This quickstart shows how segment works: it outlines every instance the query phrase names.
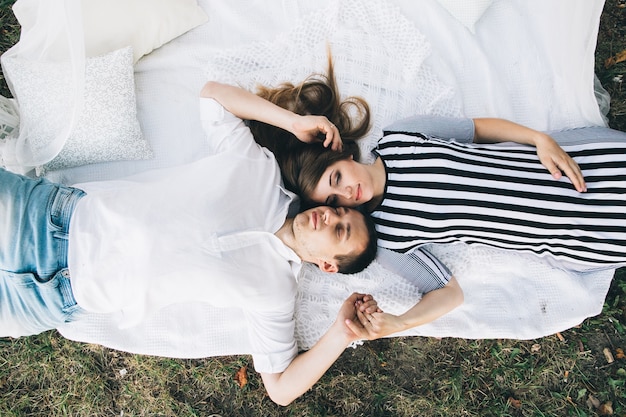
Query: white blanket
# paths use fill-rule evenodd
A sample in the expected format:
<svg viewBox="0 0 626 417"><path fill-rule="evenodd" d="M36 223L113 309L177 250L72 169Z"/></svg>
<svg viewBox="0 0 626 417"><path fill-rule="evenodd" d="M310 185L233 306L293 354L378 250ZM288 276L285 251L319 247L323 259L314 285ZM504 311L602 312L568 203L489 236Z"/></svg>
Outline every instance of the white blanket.
<svg viewBox="0 0 626 417"><path fill-rule="evenodd" d="M154 160L100 164L52 172L49 178L67 183L114 178L154 168L186 163L207 153L196 109L198 92L208 77L252 87L257 82L273 84L282 81L298 81L311 72L325 70L325 42L332 45L341 90L346 94L365 96L373 106L374 130L363 146L370 149L385 124L415 113L503 117L543 130L605 124L594 95L594 48L603 1L573 0L493 0L472 26L462 16L433 0L368 0L288 1L200 0L200 5L206 10L210 21L140 59L135 68L139 120L156 156ZM613 274L612 270L583 276L558 271L534 257L463 246L441 246L432 249L452 269L465 293L465 305L431 324L416 328L404 334L474 338L536 338L566 329L600 312ZM101 344L126 351L176 357L195 357L249 353L242 312L188 304L171 306L137 328L121 330L116 327L117 315L93 315L59 329L64 336L75 340ZM375 264L359 275L330 277L306 266L299 279L300 294L297 300L297 337L301 348L311 347L332 321L340 303L352 290L374 293L384 311L401 313L420 299L419 288Z"/></svg>

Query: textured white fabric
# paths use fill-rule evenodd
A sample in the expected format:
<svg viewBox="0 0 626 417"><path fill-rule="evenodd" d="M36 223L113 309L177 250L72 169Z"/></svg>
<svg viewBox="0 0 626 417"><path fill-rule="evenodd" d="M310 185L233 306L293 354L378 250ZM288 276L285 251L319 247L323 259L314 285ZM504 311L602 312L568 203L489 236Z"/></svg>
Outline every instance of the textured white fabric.
<svg viewBox="0 0 626 417"><path fill-rule="evenodd" d="M207 78L238 85L253 91L257 85L276 86L287 80L295 82L303 80L314 72L324 73L327 67L327 45L333 53L339 89L344 96L360 95L369 103L374 116L372 128L366 138L360 141L361 154L367 156L381 136L383 126L402 118L418 113L437 114L453 116L460 115L460 109L451 89L440 81L429 66L424 65L424 61L431 52L431 46L427 39L391 4L382 5L376 2L362 2L355 0L343 0L311 12L297 22L294 29L270 41L253 43L239 48L227 49L217 49L212 53L207 66Z"/></svg>
<svg viewBox="0 0 626 417"><path fill-rule="evenodd" d="M451 15L441 7L427 7L429 0L420 3L419 8L411 0L397 0L404 15L413 22L431 43L433 53L427 60L443 82L453 87L461 101L462 115L469 117L482 117L491 116L505 118L539 130L548 130L605 124L596 104L592 86L594 79L594 52L603 0L544 1L540 0L499 0L492 3L477 22L473 37L462 25L450 24Z"/></svg>
<svg viewBox="0 0 626 417"><path fill-rule="evenodd" d="M30 142L36 139L40 125L37 118L27 123L23 117L20 123L19 135L1 144L0 154L6 166L15 172L27 173L35 167L50 161L60 152L76 125L83 109L85 97L85 62L83 29L79 0L60 0L54 1L22 0L13 5L16 16L21 11L27 10L29 16L27 24L21 28L20 41L2 55L2 64L7 83L15 98L20 97L13 82L13 76L5 65L5 61L12 58L51 65L64 62L66 66L63 70L63 74L54 74L50 77L44 77L44 83L57 83L60 77L67 81L70 88L62 91L64 98L52 97L51 100L61 99L61 109L54 114L56 130L45 133L48 139L44 146L34 147ZM53 86L52 91L44 90L50 94L57 93ZM34 83L38 80L27 80ZM44 95L44 100L49 98ZM48 124L47 128L53 127Z"/></svg>
<svg viewBox="0 0 626 417"><path fill-rule="evenodd" d="M70 183L100 179L117 178L151 168L175 165L195 160L206 151L196 107L197 95L206 78L207 64L234 54L231 48L248 51L254 46L268 48L255 54L266 64L264 54L290 46L273 46L271 41L277 36L289 43L297 31L314 34L317 27L323 34L340 21L346 23L341 32L330 36L352 39L353 47L332 46L343 89L353 76L363 78L368 84L355 85L345 94L374 94L389 89L390 93L375 97L374 126L383 126L384 108L398 109L394 99L406 104L412 98L399 92L415 92L410 82L420 71L441 88L439 97L428 90L402 109L414 106L417 112L504 117L542 130L604 124L593 94L593 49L603 1L573 0L496 0L476 23L474 36L433 0L402 0L359 2L359 9L345 11L356 21L341 20L340 13L346 3L334 0L324 1L254 2L239 0L224 2L204 0L200 3L210 17L209 22L170 42L139 61L136 67L138 112L142 128L155 153L155 160L102 164L59 171L48 177ZM560 272L534 258L463 246L443 246L433 250L452 269L465 293L465 305L435 322L412 330L410 334L480 338L536 338L566 329L599 312L613 273L605 272L583 277ZM221 310L202 305L170 306L137 328L118 330L119 317L97 315L59 329L66 337L135 352L180 357L196 357L250 352L241 310ZM409 308L421 295L397 277L373 265L364 273L349 277L333 276L331 281L315 270L304 269L299 280L301 302L297 306L297 334L301 348L310 346L334 318L334 311L346 293L370 288L385 310ZM286 70L276 63L260 79L275 77L276 82L296 64L281 58ZM304 53L288 58L300 60L319 59L308 72L323 70L323 49L312 59ZM365 78L358 67L347 66L348 61L373 66L372 78ZM372 42L377 60L367 60L367 42ZM308 19L309 13L319 17L318 7L330 13L321 20ZM257 71L247 54L238 58L249 63L248 75ZM394 22L378 35L370 27L380 28L379 22ZM386 74L392 69L408 75ZM391 88L384 82L397 82ZM304 38L299 43L308 48Z"/></svg>
<svg viewBox="0 0 626 417"><path fill-rule="evenodd" d="M132 47L125 47L102 56L85 59L85 83L83 103L74 127L59 153L50 161L37 168L37 175L44 175L47 171L82 165L119 160L147 159L152 157L152 151L143 136L137 118L135 88L132 63ZM22 117L20 122L29 128L28 146L36 159L44 162L48 157L48 149L58 131L63 131L63 115L71 111L73 84L69 63L31 61L16 57L7 57L3 62L13 87Z"/></svg>
<svg viewBox="0 0 626 417"><path fill-rule="evenodd" d="M459 337L472 339L493 338L533 339L554 333L578 325L586 318L600 313L612 274L606 271L593 274L574 274L553 268L539 258L528 255L511 256L507 253L493 248L458 245L431 245L427 248L450 268L464 291L465 301L461 306L434 322L398 334L443 337ZM301 347L310 347L332 323L333 318L340 306L342 299L353 291L361 291L374 293L384 311L396 314L404 312L420 299L419 292L404 280L375 264L364 272L354 277L341 276L337 278L324 277L309 268L303 268L303 273L299 280L298 307L296 311L296 334Z"/></svg>
<svg viewBox="0 0 626 417"><path fill-rule="evenodd" d="M444 8L462 24L467 27L470 31L474 32L475 23L479 20L485 11L491 4L494 0L473 0L469 1L465 0L437 0Z"/></svg>
<svg viewBox="0 0 626 417"><path fill-rule="evenodd" d="M3 96L0 96L0 142L4 141L9 136L13 136L17 134L17 129L19 125L19 114L13 99L9 99ZM0 166L2 166L2 162L0 159Z"/></svg>

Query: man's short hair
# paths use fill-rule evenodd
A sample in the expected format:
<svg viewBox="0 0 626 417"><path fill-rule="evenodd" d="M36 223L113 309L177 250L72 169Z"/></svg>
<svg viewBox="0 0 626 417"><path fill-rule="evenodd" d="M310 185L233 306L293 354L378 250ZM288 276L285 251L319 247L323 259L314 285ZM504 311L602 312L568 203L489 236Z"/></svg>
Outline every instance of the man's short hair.
<svg viewBox="0 0 626 417"><path fill-rule="evenodd" d="M338 255L333 258L337 261L338 272L345 274L354 274L362 271L375 259L377 252L377 234L373 218L367 213L363 213L361 210L367 230L368 240L366 247L362 252L358 253L355 251L345 255Z"/></svg>

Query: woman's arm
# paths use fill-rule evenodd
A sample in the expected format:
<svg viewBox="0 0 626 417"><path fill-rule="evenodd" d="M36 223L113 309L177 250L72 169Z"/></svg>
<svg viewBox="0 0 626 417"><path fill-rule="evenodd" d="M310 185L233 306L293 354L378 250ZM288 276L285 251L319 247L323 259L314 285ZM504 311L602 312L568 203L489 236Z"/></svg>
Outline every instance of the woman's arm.
<svg viewBox="0 0 626 417"><path fill-rule="evenodd" d="M344 302L333 325L311 349L298 355L283 373L260 373L268 394L273 401L281 405L288 405L314 385L331 366L351 342L362 338L354 333L349 329L361 327L356 323L357 319L357 311L369 312L377 309L375 300L370 296L364 294L354 293ZM346 324L349 320L351 324L350 328Z"/></svg>
<svg viewBox="0 0 626 417"><path fill-rule="evenodd" d="M508 141L536 146L537 154L541 163L545 166L555 179L560 179L563 172L570 180L578 192L582 192L586 191L586 185L581 171L578 165L556 142L553 138L546 134L504 119L488 118L474 118L475 132L474 142L479 143L492 143Z"/></svg>
<svg viewBox="0 0 626 417"><path fill-rule="evenodd" d="M428 323L446 314L463 303L464 298L462 290L455 278L452 276L447 285L439 289L431 291L423 295L422 299L404 314L398 316L378 311L371 313L358 311L359 324L352 322L348 323L348 327L362 338L371 340L383 337Z"/></svg>
<svg viewBox="0 0 626 417"><path fill-rule="evenodd" d="M273 125L293 133L300 140L307 143L319 142L319 133L326 137L322 144L326 147L330 146L334 150L339 150L342 146L341 138L338 129L326 117L309 115L305 116L298 115L288 110L282 108L244 89L230 85L210 81L205 84L200 93L201 97L211 98L217 101L230 112L241 119L254 120Z"/></svg>

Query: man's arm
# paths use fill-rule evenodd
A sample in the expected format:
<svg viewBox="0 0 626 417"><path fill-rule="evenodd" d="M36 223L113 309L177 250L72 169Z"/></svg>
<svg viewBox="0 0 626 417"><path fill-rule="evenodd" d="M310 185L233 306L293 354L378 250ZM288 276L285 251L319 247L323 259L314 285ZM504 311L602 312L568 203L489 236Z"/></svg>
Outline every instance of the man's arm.
<svg viewBox="0 0 626 417"><path fill-rule="evenodd" d="M508 141L535 146L537 150L537 154L541 162L552 175L556 179L560 179L563 172L569 178L577 191L582 192L586 191L586 185L581 171L578 165L558 144L553 138L546 134L504 119L488 118L474 118L475 132L474 143L494 143Z"/></svg>
<svg viewBox="0 0 626 417"><path fill-rule="evenodd" d="M242 119L254 120L273 125L292 133L300 140L307 143L319 142L318 134L322 134L326 137L322 144L335 150L341 149L342 145L341 138L338 130L326 117L310 115L302 116L280 107L246 90L235 86L209 81L204 85L199 96L216 100L231 113Z"/></svg>
<svg viewBox="0 0 626 417"><path fill-rule="evenodd" d="M357 310L366 314L376 310L376 301L369 295L354 293L344 302L333 325L311 349L298 355L291 363L286 370L281 373L260 373L268 394L273 401L281 405L288 405L314 385L331 366L351 342L361 338L349 329L361 327L357 322ZM367 296L367 301L361 301ZM350 322L350 327L348 327L346 322Z"/></svg>

